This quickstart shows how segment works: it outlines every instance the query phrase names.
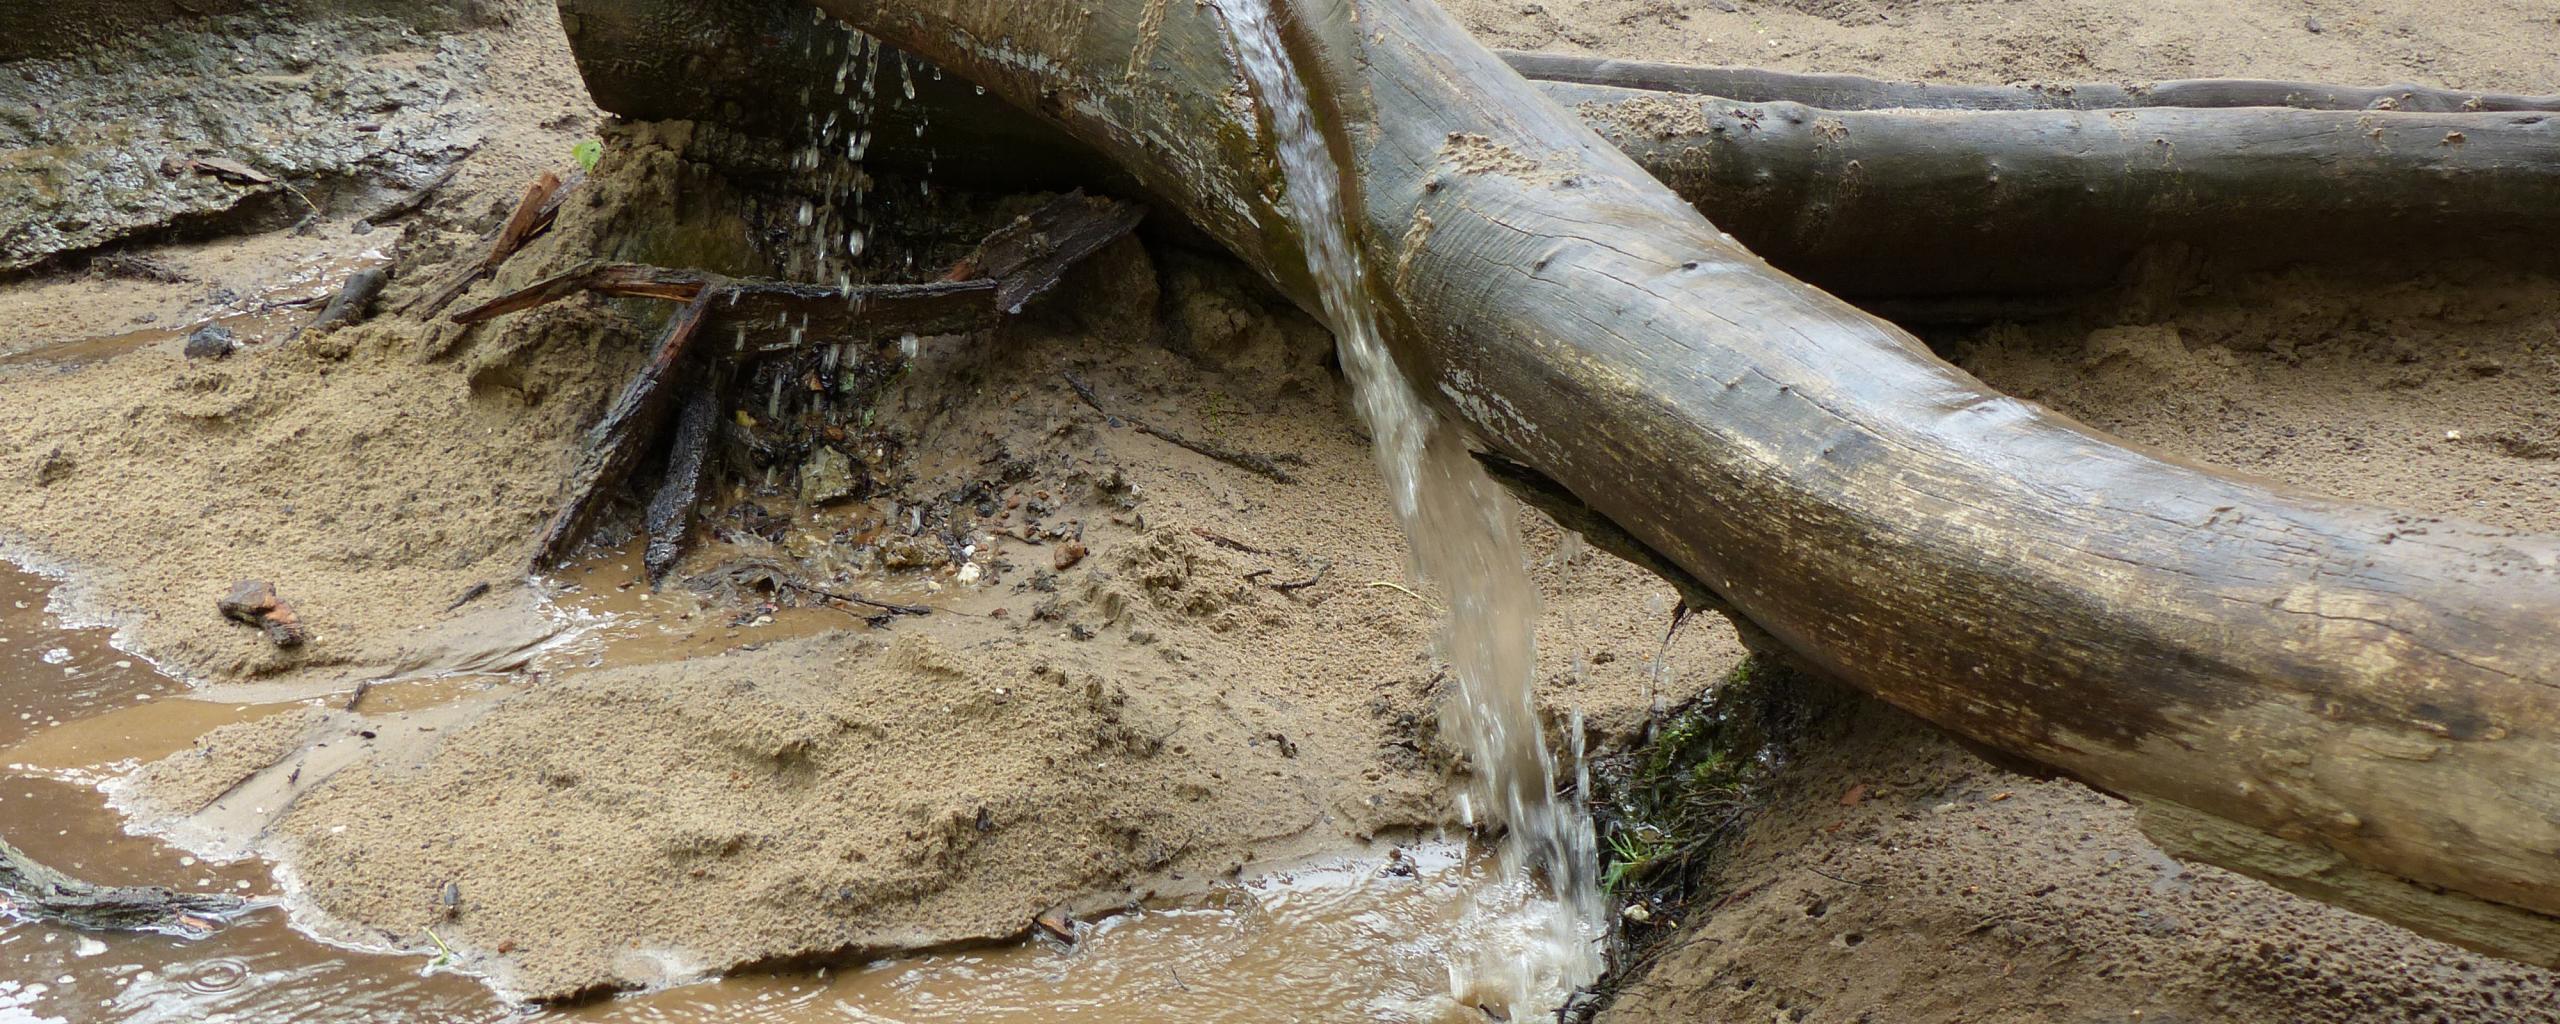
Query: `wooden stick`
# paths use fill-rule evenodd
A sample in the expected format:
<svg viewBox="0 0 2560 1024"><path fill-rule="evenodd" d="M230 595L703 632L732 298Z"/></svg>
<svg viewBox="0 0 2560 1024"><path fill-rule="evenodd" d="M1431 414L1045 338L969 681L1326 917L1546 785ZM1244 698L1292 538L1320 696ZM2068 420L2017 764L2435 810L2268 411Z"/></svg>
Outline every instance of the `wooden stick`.
<svg viewBox="0 0 2560 1024"><path fill-rule="evenodd" d="M706 319L715 292L706 289L689 301L667 325L647 361L586 436L577 465L573 468L564 500L539 537L535 555L536 565L557 565L603 507L646 445L645 439L663 419L666 389Z"/></svg>

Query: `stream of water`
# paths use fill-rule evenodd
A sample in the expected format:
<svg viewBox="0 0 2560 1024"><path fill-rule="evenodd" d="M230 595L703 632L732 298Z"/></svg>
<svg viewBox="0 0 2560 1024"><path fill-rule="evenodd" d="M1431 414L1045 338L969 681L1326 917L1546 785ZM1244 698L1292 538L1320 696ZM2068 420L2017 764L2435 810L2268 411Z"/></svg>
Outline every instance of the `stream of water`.
<svg viewBox="0 0 2560 1024"><path fill-rule="evenodd" d="M1451 964L1453 996L1515 1017L1548 1011L1602 970L1597 943L1605 918L1597 881L1595 840L1586 808L1556 795L1556 766L1535 708L1535 625L1540 603L1526 569L1513 503L1471 458L1457 429L1437 416L1403 376L1384 341L1344 202L1344 169L1336 165L1268 0L1216 0L1265 116L1285 185L1281 211L1300 238L1322 312L1333 332L1419 573L1443 586L1449 602L1444 651L1458 681L1446 728L1471 760L1472 780L1460 799L1470 821L1503 830L1503 853L1490 899L1511 900L1536 890L1542 873L1550 909L1526 935L1479 930L1475 955Z"/></svg>

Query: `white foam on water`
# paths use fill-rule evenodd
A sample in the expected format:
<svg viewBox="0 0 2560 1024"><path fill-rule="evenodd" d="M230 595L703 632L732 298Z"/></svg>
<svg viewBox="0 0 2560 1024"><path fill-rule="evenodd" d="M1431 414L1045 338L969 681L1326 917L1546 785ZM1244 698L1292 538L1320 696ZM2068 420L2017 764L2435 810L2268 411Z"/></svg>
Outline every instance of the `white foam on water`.
<svg viewBox="0 0 2560 1024"><path fill-rule="evenodd" d="M1442 639L1458 683L1445 719L1450 736L1469 754L1473 773L1460 804L1505 832L1501 872L1484 906L1543 899L1549 910L1521 929L1519 915L1483 912L1479 921L1508 926L1473 934L1472 953L1450 963L1452 993L1464 1002L1502 1007L1514 1018L1549 1011L1602 970L1598 946L1605 918L1596 878L1597 850L1586 808L1555 796L1556 767L1534 705L1535 629L1540 603L1526 570L1512 502L1469 456L1458 430L1426 406L1392 359L1363 283L1364 271L1343 202L1342 176L1316 123L1307 95L1266 0L1211 0L1226 22L1244 72L1269 123L1270 141L1285 180L1281 211L1301 239L1322 312L1331 327L1418 571L1444 586L1451 604Z"/></svg>

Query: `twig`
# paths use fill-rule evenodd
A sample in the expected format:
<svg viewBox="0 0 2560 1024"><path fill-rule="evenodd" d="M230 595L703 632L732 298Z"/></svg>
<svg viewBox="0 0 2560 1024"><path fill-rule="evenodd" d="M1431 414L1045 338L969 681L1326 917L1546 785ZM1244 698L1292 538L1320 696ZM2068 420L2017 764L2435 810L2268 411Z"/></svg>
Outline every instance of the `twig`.
<svg viewBox="0 0 2560 1024"><path fill-rule="evenodd" d="M811 594L833 600L877 608L896 614L915 615L929 615L933 609L923 606L897 604L868 598L855 593L834 591L789 578L776 578L773 582L778 586Z"/></svg>
<svg viewBox="0 0 2560 1024"><path fill-rule="evenodd" d="M1390 581L1372 581L1367 585L1373 588L1381 588L1392 589L1403 593L1419 601L1428 601L1422 595L1401 584Z"/></svg>
<svg viewBox="0 0 2560 1024"><path fill-rule="evenodd" d="M1330 566L1330 562L1319 559L1313 574L1304 580L1279 583L1263 583L1263 585L1275 591L1287 593L1313 586L1320 582ZM1274 575L1276 571L1269 569L1260 569L1246 574L1245 578L1250 581L1260 582L1259 577Z"/></svg>
<svg viewBox="0 0 2560 1024"><path fill-rule="evenodd" d="M1841 877L1808 865L1806 869L1820 876L1834 881L1862 888L1870 887L1872 883L1855 881Z"/></svg>
<svg viewBox="0 0 2560 1024"><path fill-rule="evenodd" d="M1267 556L1273 553L1201 527L1192 527L1192 533L1219 546L1244 553Z"/></svg>
<svg viewBox="0 0 2560 1024"><path fill-rule="evenodd" d="M1171 431L1155 427L1133 416L1113 413L1102 405L1091 386L1070 373L1062 375L1083 401L1108 419L1124 421L1133 429L1208 457L1283 483L1295 483L1294 477L1277 464L1284 459L1294 460L1293 456L1266 456L1226 449L1210 444L1193 440Z"/></svg>
<svg viewBox="0 0 2560 1024"><path fill-rule="evenodd" d="M564 183L559 175L546 171L528 186L524 195L496 236L487 252L458 272L442 286L413 303L408 310L432 317L462 295L472 284L489 275L533 238L549 228L554 221L562 199L575 182Z"/></svg>
<svg viewBox="0 0 2560 1024"><path fill-rule="evenodd" d="M466 589L454 600L447 607L444 611L449 613L489 593L492 585L485 581L475 583Z"/></svg>

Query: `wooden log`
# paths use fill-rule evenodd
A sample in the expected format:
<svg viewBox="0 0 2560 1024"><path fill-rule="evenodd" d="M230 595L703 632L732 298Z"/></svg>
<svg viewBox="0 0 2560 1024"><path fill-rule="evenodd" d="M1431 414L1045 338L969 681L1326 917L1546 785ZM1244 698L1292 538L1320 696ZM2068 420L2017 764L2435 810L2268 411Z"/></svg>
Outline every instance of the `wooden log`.
<svg viewBox="0 0 2560 1024"><path fill-rule="evenodd" d="M2211 108L2261 107L2338 111L2390 111L2440 114L2525 111L2560 112L2560 96L2535 96L2447 89L2411 84L2365 87L2253 79L2191 79L2132 84L2104 83L1995 85L1889 81L1844 74L1782 72L1755 68L1703 66L1503 50L1500 56L1523 76L1532 80L1717 97L1748 103L1790 102L1836 110L1925 109L1991 111L2028 110L2089 110L2170 107Z"/></svg>
<svg viewBox="0 0 2560 1024"><path fill-rule="evenodd" d="M2560 117L2536 113L2379 114L2350 111L2162 107L2104 110L1825 110L1785 102L1756 103L1552 83L1541 89L1765 259L1825 287L1870 300L1932 295L2089 290L2114 283L2144 249L2173 244L2215 256L2230 270L2277 265L2306 259L2410 261L2467 257L2516 265L2552 266L2560 236Z"/></svg>
<svg viewBox="0 0 2560 1024"><path fill-rule="evenodd" d="M1315 119L1340 162L1369 284L1406 372L1491 445L1570 490L1812 665L1963 736L2081 779L2345 862L2397 887L2388 901L2312 885L2237 857L2234 866L2477 948L2542 964L2560 963L2560 725L2560 540L2312 497L2133 450L2061 416L1988 390L1902 331L1767 266L1421 0L1304 0L1282 6L1289 51L1316 99ZM1234 63L1225 10L1243 1L1099 0L1069 7L990 0L822 0L821 7L982 85L1096 148L1307 307L1315 306L1301 250L1279 210L1266 115ZM2503 923L2425 910L2458 899ZM2231 844L2194 843L2180 849L2209 860Z"/></svg>
<svg viewBox="0 0 2560 1024"><path fill-rule="evenodd" d="M246 902L233 895L187 893L156 886L106 886L78 879L38 862L5 841L0 841L0 916L13 914L91 931L152 931L193 937L202 936L247 907Z"/></svg>
<svg viewBox="0 0 2560 1024"><path fill-rule="evenodd" d="M645 572L652 588L658 588L681 557L693 522L693 511L702 496L709 453L720 413L720 388L700 385L689 393L678 415L663 479L646 507L643 526L648 538L644 552Z"/></svg>
<svg viewBox="0 0 2560 1024"><path fill-rule="evenodd" d="M2002 319L2022 308L2017 302L1913 302L1937 296L2067 296L2113 285L2146 248L2179 245L2241 270L2300 261L2485 257L2548 266L2559 262L2560 120L2535 113L2376 114L2293 108L2073 110L2052 102L2021 110L1858 110L1881 101L1875 94L1798 87L1792 93L1841 102L1843 110L1758 99L1787 89L1747 89L1751 102L1557 82L1535 83L1752 250L1784 271L1899 317L1935 321ZM718 119L737 132L796 140L809 130L807 110L750 98L786 90L831 90L846 34L786 0L560 0L582 26L572 40L591 92L604 109L643 119ZM988 188L1056 188L1107 181L1118 173L1088 147L913 58L886 57L873 74L919 86L913 102L893 83L873 116L873 165ZM1592 70L1621 63L1506 57L1562 76L1692 85L1731 70L1643 64L1641 77ZM722 152L733 170L762 176L787 144L738 142ZM2255 97L2176 88L2166 94L2198 99ZM1736 71L1791 82L1837 78Z"/></svg>

